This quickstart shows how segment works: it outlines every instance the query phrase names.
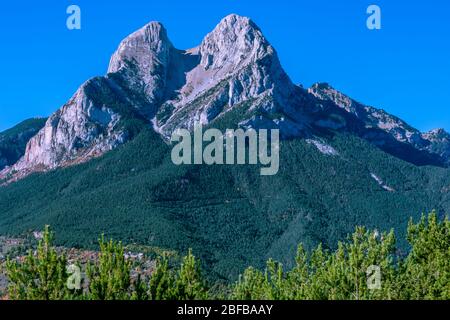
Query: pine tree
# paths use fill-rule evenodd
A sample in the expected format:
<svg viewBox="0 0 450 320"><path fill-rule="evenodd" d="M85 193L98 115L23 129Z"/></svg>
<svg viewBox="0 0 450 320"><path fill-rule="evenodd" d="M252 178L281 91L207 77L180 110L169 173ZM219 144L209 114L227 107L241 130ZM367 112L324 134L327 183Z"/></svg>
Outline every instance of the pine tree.
<svg viewBox="0 0 450 320"><path fill-rule="evenodd" d="M58 300L70 298L71 294L67 286L68 275L66 269L66 258L64 254L59 255L54 247L52 246L53 236L49 226L46 226L44 231L42 240L39 241L36 253L31 250L23 261L12 261L8 259L6 266L6 270L9 283L8 291L10 299L17 300Z"/></svg>
<svg viewBox="0 0 450 320"><path fill-rule="evenodd" d="M149 289L150 295L150 299L155 300L176 300L175 283L175 277L173 271L169 269L168 261L166 257L161 257L157 262L157 266L150 279Z"/></svg>
<svg viewBox="0 0 450 320"><path fill-rule="evenodd" d="M402 290L401 298L418 300L425 299L450 299L450 222L447 215L442 222L439 222L436 212L432 212L427 218L423 215L420 222L415 225L411 219L408 228L408 233L407 238L412 247L411 251L402 267L403 272L401 276L401 282L404 283L404 290Z"/></svg>
<svg viewBox="0 0 450 320"><path fill-rule="evenodd" d="M266 280L262 272L252 267L250 267L245 270L244 274L240 276L239 280L234 286L232 292L231 298L237 300L267 300L267 285Z"/></svg>
<svg viewBox="0 0 450 320"><path fill-rule="evenodd" d="M207 299L208 296L205 281L202 275L199 261L196 259L192 253L192 250L189 250L188 255L184 258L177 276L175 283L175 288L176 296L177 300L200 300Z"/></svg>
<svg viewBox="0 0 450 320"><path fill-rule="evenodd" d="M123 245L119 242L111 241L105 241L104 236L102 236L99 241L100 247L99 261L94 264L88 264L87 269L87 274L89 281L89 298L95 300L126 300L130 298L131 282L131 262L125 258Z"/></svg>
<svg viewBox="0 0 450 320"><path fill-rule="evenodd" d="M133 286L131 300L140 301L149 300L150 296L149 295L149 288L145 281L143 281L141 276L142 275L138 274L137 278L133 284Z"/></svg>
<svg viewBox="0 0 450 320"><path fill-rule="evenodd" d="M298 247L295 261L296 263L295 267L289 272L287 276L286 284L287 300L303 300L307 299L310 284L309 269L309 265L308 256L302 244L301 243Z"/></svg>
<svg viewBox="0 0 450 320"><path fill-rule="evenodd" d="M270 259L264 272L251 267L247 269L233 286L220 289L221 298L227 298L245 300L299 300L414 299L450 299L450 222L447 216L440 222L435 212L423 217L417 224L409 222L407 238L412 247L408 257L396 256L394 231L387 233L371 232L360 226L346 241L340 242L334 251L326 250L320 245L308 255L301 244L298 248L295 267L289 271L285 271L280 263ZM8 291L10 299L31 300L54 300L79 298L101 300L122 300L126 299L143 300L197 300L208 299L208 289L200 268L200 263L193 255L191 249L183 259L178 271L168 266L170 261L164 256L158 260L156 267L148 282L139 276L135 282L131 281L132 262L125 258L123 244L111 240L107 242L101 236L99 260L87 266L87 273L89 286L87 294L69 290L65 254L59 254L52 245L53 234L47 226L35 252L31 251L23 260L7 260L6 269L9 285ZM381 277L374 288L368 280L374 270L380 273Z"/></svg>

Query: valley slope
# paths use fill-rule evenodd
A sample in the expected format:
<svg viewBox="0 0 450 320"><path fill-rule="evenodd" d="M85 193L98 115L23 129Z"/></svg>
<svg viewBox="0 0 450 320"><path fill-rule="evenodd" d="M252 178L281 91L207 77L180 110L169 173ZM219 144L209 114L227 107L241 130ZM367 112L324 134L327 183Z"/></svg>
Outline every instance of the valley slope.
<svg viewBox="0 0 450 320"><path fill-rule="evenodd" d="M298 243L303 242L308 249L321 242L326 247L333 247L359 224L380 230L404 231L410 217L418 218L421 213L436 209L442 214L450 210L450 174L448 169L433 167L418 167L388 155L360 138L338 134L326 140L339 155L324 154L314 144L301 140L283 141L282 146L280 174L272 177L261 177L257 168L250 166L174 166L170 159L170 149L153 131L144 129L135 139L119 148L87 163L46 173L35 174L0 190L0 234L19 234L26 231L40 229L46 224L52 225L58 236L58 242L67 246L92 248L96 246L98 236L102 233L126 243L138 243L185 252L190 247L202 258L209 273L213 278L234 279L248 265L261 266L269 256L290 265ZM391 189L384 188L375 176ZM405 243L399 245L406 251Z"/></svg>

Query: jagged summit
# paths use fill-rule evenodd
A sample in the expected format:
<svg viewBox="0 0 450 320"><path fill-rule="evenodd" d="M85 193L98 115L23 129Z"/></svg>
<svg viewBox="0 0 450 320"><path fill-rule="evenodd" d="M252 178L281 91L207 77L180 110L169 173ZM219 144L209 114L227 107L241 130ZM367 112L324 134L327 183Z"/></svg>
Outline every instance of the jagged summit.
<svg viewBox="0 0 450 320"><path fill-rule="evenodd" d="M362 125L358 132L361 136L379 146L385 147L389 144L391 139L400 143L399 145L392 145L389 147L394 154L396 149L402 149L407 146L421 153L421 157L427 159L422 161L436 163L450 163L450 136L444 129L436 129L426 133L421 132L401 119L380 109L365 105L351 98L347 95L337 90L327 83L316 83L307 91L322 102L328 102L352 115ZM373 130L385 133L381 135Z"/></svg>
<svg viewBox="0 0 450 320"><path fill-rule="evenodd" d="M128 89L137 97L141 98L142 102L137 109L146 117L151 118L155 113L158 106L164 98L166 84L168 76L171 59L175 50L167 35L167 31L161 23L157 22L151 22L125 38L120 44L118 48L111 58L108 70L109 74L119 74L121 78L115 77L119 85Z"/></svg>
<svg viewBox="0 0 450 320"><path fill-rule="evenodd" d="M443 138L448 139L450 136L450 134L443 128L435 128L437 129L433 129L425 133L427 135L432 136L438 138Z"/></svg>
<svg viewBox="0 0 450 320"><path fill-rule="evenodd" d="M316 82L318 83L314 83L311 87L311 89L323 90L328 89L333 89L333 87L327 82Z"/></svg>
<svg viewBox="0 0 450 320"><path fill-rule="evenodd" d="M261 58L265 55L273 53L273 49L263 35L259 28L248 18L233 14L226 17L217 25L215 29L206 36L200 45L199 52L201 56L201 64L206 69L222 68L227 65L232 68L237 68L241 65Z"/></svg>
<svg viewBox="0 0 450 320"><path fill-rule="evenodd" d="M300 100L296 95L297 89L282 68L276 53L257 26L248 18L232 14L226 17L203 39L198 47L190 50L177 50L167 36L167 31L160 22L150 22L124 39L111 57L107 75L87 81L68 102L51 116L42 130L29 141L24 156L13 166L4 170L0 175L4 177L15 171L21 176L30 172L46 170L87 160L91 157L99 155L127 141L127 133L120 124L125 109L132 109L152 123L156 131L167 137L177 128L191 128L195 122L209 123L238 107L245 106L241 121L247 126L264 126L277 127L292 135L299 135L300 120L295 118L299 114ZM279 118L253 115L257 112L267 114L277 114Z"/></svg>
<svg viewBox="0 0 450 320"><path fill-rule="evenodd" d="M348 112L356 114L358 112L358 108L355 101L349 97L335 89L330 84L325 82L320 82L322 83L317 83L311 86L308 90L309 93L313 95L317 98L324 101L330 101L343 108Z"/></svg>
<svg viewBox="0 0 450 320"><path fill-rule="evenodd" d="M279 129L282 138L310 137L326 130L341 130L355 133L379 146L387 145L390 138L415 150L436 155L450 161L450 145L448 136L439 131L423 134L399 119L379 109L364 105L335 89L329 83L318 83L306 90L299 86L294 85L282 67L276 51L264 36L260 28L249 18L231 14L221 20L213 30L207 34L197 47L187 50L177 49L171 42L163 25L158 22L150 22L124 39L111 57L107 75L89 80L80 87L71 99L48 119L44 127L28 142L25 153L17 163L0 171L0 180L14 176L21 177L35 171L43 171L89 160L128 141L130 136L121 121L132 114L138 116L166 139L178 128L192 129L196 121L206 125L224 118L226 114L233 112L237 114L232 125L243 127ZM391 150L399 147L395 143Z"/></svg>
<svg viewBox="0 0 450 320"><path fill-rule="evenodd" d="M147 68L149 60L159 58L161 53L170 49L172 45L167 35L167 32L163 25L159 22L150 22L140 29L125 38L120 44L116 52L112 55L108 69L108 73L113 73L118 72L123 68L128 67L127 62L138 62L140 67Z"/></svg>
<svg viewBox="0 0 450 320"><path fill-rule="evenodd" d="M300 104L295 93L297 89L282 68L275 50L263 35L260 29L248 18L233 14L226 17L209 33L204 38L199 47L186 51L172 63L187 66L183 75L179 75L171 78L180 79L181 86L171 86L178 87L159 109L153 121L155 130L168 137L174 129L182 127L191 129L196 121L206 125L247 101L247 110L261 109L266 113L289 113L291 118L295 119ZM262 119L252 119L249 112L246 124L250 126L254 125L253 120L257 120L271 126L288 128L282 124L287 120L281 120L277 123L272 120ZM192 64L186 64L186 57L190 57ZM288 132L297 126L290 123ZM294 133L299 134L296 128Z"/></svg>

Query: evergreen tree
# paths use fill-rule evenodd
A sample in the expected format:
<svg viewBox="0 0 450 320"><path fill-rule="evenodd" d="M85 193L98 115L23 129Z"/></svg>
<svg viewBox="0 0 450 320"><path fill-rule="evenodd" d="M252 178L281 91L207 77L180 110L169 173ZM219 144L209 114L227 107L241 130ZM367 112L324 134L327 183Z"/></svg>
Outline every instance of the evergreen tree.
<svg viewBox="0 0 450 320"><path fill-rule="evenodd" d="M434 211L427 217L423 216L417 224L409 222L407 239L411 245L411 252L405 257L396 255L394 231L387 233L371 232L359 226L347 240L339 243L335 251L326 250L320 245L308 255L301 244L298 248L293 270L285 271L280 263L270 259L264 272L251 267L247 269L234 285L220 289L220 297L243 300L302 300L419 299L450 299L450 222L447 216L441 222ZM143 300L197 300L208 299L209 293L200 268L200 263L193 255L191 249L183 259L179 269L175 270L169 266L168 258L164 256L159 259L149 281L138 276L136 281L132 284L131 277L132 262L125 258L123 244L111 240L107 242L101 236L99 260L87 266L87 273L89 286L86 294L69 290L65 254L59 254L52 245L53 233L46 226L43 238L39 243L36 252L31 251L23 260L7 260L6 271L9 282L8 292L11 299L30 300L54 300L80 298L102 300L122 300L126 299ZM375 280L372 284L370 278Z"/></svg>
<svg viewBox="0 0 450 320"><path fill-rule="evenodd" d="M125 300L130 298L131 280L131 262L125 258L123 245L119 242L111 241L105 241L104 236L102 236L99 241L100 247L99 260L94 264L88 264L87 269L87 274L89 281L89 298L96 300Z"/></svg>
<svg viewBox="0 0 450 320"><path fill-rule="evenodd" d="M149 300L150 296L149 295L149 288L146 283L146 281L143 281L141 276L142 275L138 274L137 278L133 285L133 287L131 299L132 300L140 301Z"/></svg>
<svg viewBox="0 0 450 320"><path fill-rule="evenodd" d="M6 266L6 271L9 283L8 289L9 297L14 300L58 300L70 298L71 293L67 286L68 275L66 271L66 258L64 254L59 255L54 247L52 246L53 236L49 226L46 226L43 234L43 238L39 242L36 252L30 250L27 256L21 261L13 261L8 259Z"/></svg>
<svg viewBox="0 0 450 320"><path fill-rule="evenodd" d="M266 280L262 272L252 267L247 268L244 273L240 278L233 288L232 299L241 300L267 300L267 285Z"/></svg>
<svg viewBox="0 0 450 320"><path fill-rule="evenodd" d="M298 246L296 258L295 260L296 264L292 271L288 273L287 278L286 284L287 300L303 300L307 299L310 288L309 265L308 256L302 244Z"/></svg>
<svg viewBox="0 0 450 320"><path fill-rule="evenodd" d="M169 269L168 259L165 256L157 261L157 266L150 279L149 289L150 295L151 300L176 300L176 294L174 286L175 282L175 277L173 271Z"/></svg>
<svg viewBox="0 0 450 320"><path fill-rule="evenodd" d="M207 298L207 293L205 281L202 275L200 266L200 262L196 259L192 253L192 250L189 250L188 255L184 258L177 276L175 283L175 288L176 296L177 300L202 300Z"/></svg>
<svg viewBox="0 0 450 320"><path fill-rule="evenodd" d="M423 215L420 222L415 225L411 219L408 228L408 233L407 238L410 243L412 248L402 267L401 281L404 285L401 295L401 299L412 299L416 300L429 299L450 299L450 222L447 216L444 218L443 222L439 222L436 212L432 212L427 218Z"/></svg>

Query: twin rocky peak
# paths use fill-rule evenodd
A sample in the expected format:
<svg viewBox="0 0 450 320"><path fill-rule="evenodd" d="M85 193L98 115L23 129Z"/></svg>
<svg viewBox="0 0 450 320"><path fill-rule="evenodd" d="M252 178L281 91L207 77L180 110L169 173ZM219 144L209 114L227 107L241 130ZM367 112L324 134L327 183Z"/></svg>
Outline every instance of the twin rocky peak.
<svg viewBox="0 0 450 320"><path fill-rule="evenodd" d="M163 25L157 22L151 22L122 41L111 59L107 75L91 79L84 83L67 103L49 117L45 125L28 143L23 156L17 163L0 171L0 179L16 180L36 171L44 171L83 162L103 154L129 141L132 137L123 120L130 117L138 118L151 126L166 140L176 128L192 129L196 121L206 125L218 121L232 111L239 115L236 125L245 128L279 129L283 139L318 136L327 131L344 131L353 133L393 153L399 148L405 148L414 153L413 161L446 165L450 162L450 136L443 129L424 134L411 127L399 119L378 109L362 105L325 84L317 84L307 90L294 84L282 68L276 52L257 26L250 19L236 15L228 15L203 40L198 47L187 50L176 49L171 42Z"/></svg>

